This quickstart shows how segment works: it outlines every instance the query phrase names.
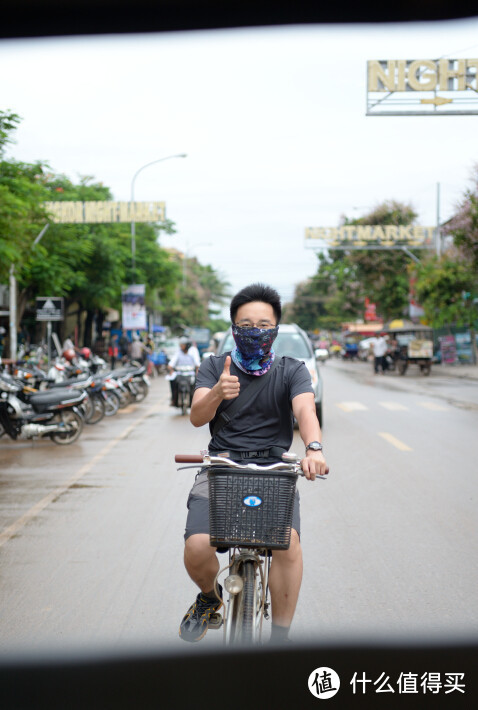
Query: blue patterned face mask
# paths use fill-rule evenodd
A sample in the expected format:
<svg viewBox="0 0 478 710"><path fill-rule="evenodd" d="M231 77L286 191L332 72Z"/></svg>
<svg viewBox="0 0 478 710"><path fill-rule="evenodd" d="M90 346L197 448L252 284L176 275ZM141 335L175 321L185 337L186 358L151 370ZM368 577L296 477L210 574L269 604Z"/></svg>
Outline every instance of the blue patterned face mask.
<svg viewBox="0 0 478 710"><path fill-rule="evenodd" d="M232 332L236 345L231 354L233 360L238 367L248 374L257 375L261 375L268 371L273 361L275 356L272 345L278 333L278 326L271 329L262 329L254 327L240 327L233 324Z"/></svg>

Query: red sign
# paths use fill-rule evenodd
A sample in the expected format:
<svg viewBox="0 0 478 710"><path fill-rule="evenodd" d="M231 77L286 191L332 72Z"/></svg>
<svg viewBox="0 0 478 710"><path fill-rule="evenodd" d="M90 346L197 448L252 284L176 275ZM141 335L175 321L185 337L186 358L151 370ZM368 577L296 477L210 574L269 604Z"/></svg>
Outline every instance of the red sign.
<svg viewBox="0 0 478 710"><path fill-rule="evenodd" d="M380 320L377 315L376 310L376 304L371 302L367 296L365 299L365 307L364 320L367 322L376 321Z"/></svg>

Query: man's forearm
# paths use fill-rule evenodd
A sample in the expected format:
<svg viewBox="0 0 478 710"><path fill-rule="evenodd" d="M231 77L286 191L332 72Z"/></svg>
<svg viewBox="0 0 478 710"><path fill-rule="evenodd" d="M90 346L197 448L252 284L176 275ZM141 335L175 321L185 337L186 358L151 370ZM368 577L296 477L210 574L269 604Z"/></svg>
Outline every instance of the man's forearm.
<svg viewBox="0 0 478 710"><path fill-rule="evenodd" d="M215 386L198 399L197 392L193 398L190 414L190 421L195 427L199 427L211 421L215 415L218 407L222 401L222 397L218 394L217 387Z"/></svg>
<svg viewBox="0 0 478 710"><path fill-rule="evenodd" d="M322 436L320 427L314 407L309 409L302 409L297 417L300 435L305 446L312 441L321 441Z"/></svg>

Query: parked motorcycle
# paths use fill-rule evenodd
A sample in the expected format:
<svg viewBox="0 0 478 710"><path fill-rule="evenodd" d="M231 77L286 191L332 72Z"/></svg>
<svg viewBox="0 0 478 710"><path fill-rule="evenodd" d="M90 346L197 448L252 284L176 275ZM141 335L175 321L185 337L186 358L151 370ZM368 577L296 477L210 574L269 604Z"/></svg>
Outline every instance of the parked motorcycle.
<svg viewBox="0 0 478 710"><path fill-rule="evenodd" d="M85 423L92 425L97 423L103 419L105 415L106 405L101 382L97 383L91 375L85 379L85 377L73 378L56 383L50 384L49 391L54 391L58 389L63 389L79 391L83 391L89 396L85 402L85 416L84 414Z"/></svg>
<svg viewBox="0 0 478 710"><path fill-rule="evenodd" d="M130 401L140 402L147 396L150 386L150 379L146 372L146 366L126 366L126 367L113 370L107 375L111 378L118 380L121 384L130 394Z"/></svg>
<svg viewBox="0 0 478 710"><path fill-rule="evenodd" d="M86 392L63 389L49 392L41 392L29 394L28 401L22 401L23 383L5 374L0 374L0 425L1 433L5 433L13 439L32 439L48 436L56 443L60 445L70 444L77 440L82 431L84 422L80 407L86 399Z"/></svg>

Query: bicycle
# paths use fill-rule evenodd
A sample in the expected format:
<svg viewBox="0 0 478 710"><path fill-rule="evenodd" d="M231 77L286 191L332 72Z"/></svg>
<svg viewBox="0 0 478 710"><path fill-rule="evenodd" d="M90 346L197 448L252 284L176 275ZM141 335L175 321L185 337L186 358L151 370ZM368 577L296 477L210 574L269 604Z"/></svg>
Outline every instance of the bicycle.
<svg viewBox="0 0 478 710"><path fill-rule="evenodd" d="M228 551L228 563L217 574L214 587L216 595L220 598L218 584L220 576L225 573L224 587L229 596L224 606L224 618L217 612L211 617L209 628L224 628L224 642L229 645L244 644L258 644L261 640L263 620L269 620L269 589L268 584L272 551L289 549L297 478L303 474L298 455L291 453L282 454L282 462L266 465L238 463L224 456L213 456L206 452L201 455L175 455L176 463L201 464L200 471L208 470L209 497L210 544L222 551ZM198 467L184 466L177 470Z"/></svg>

